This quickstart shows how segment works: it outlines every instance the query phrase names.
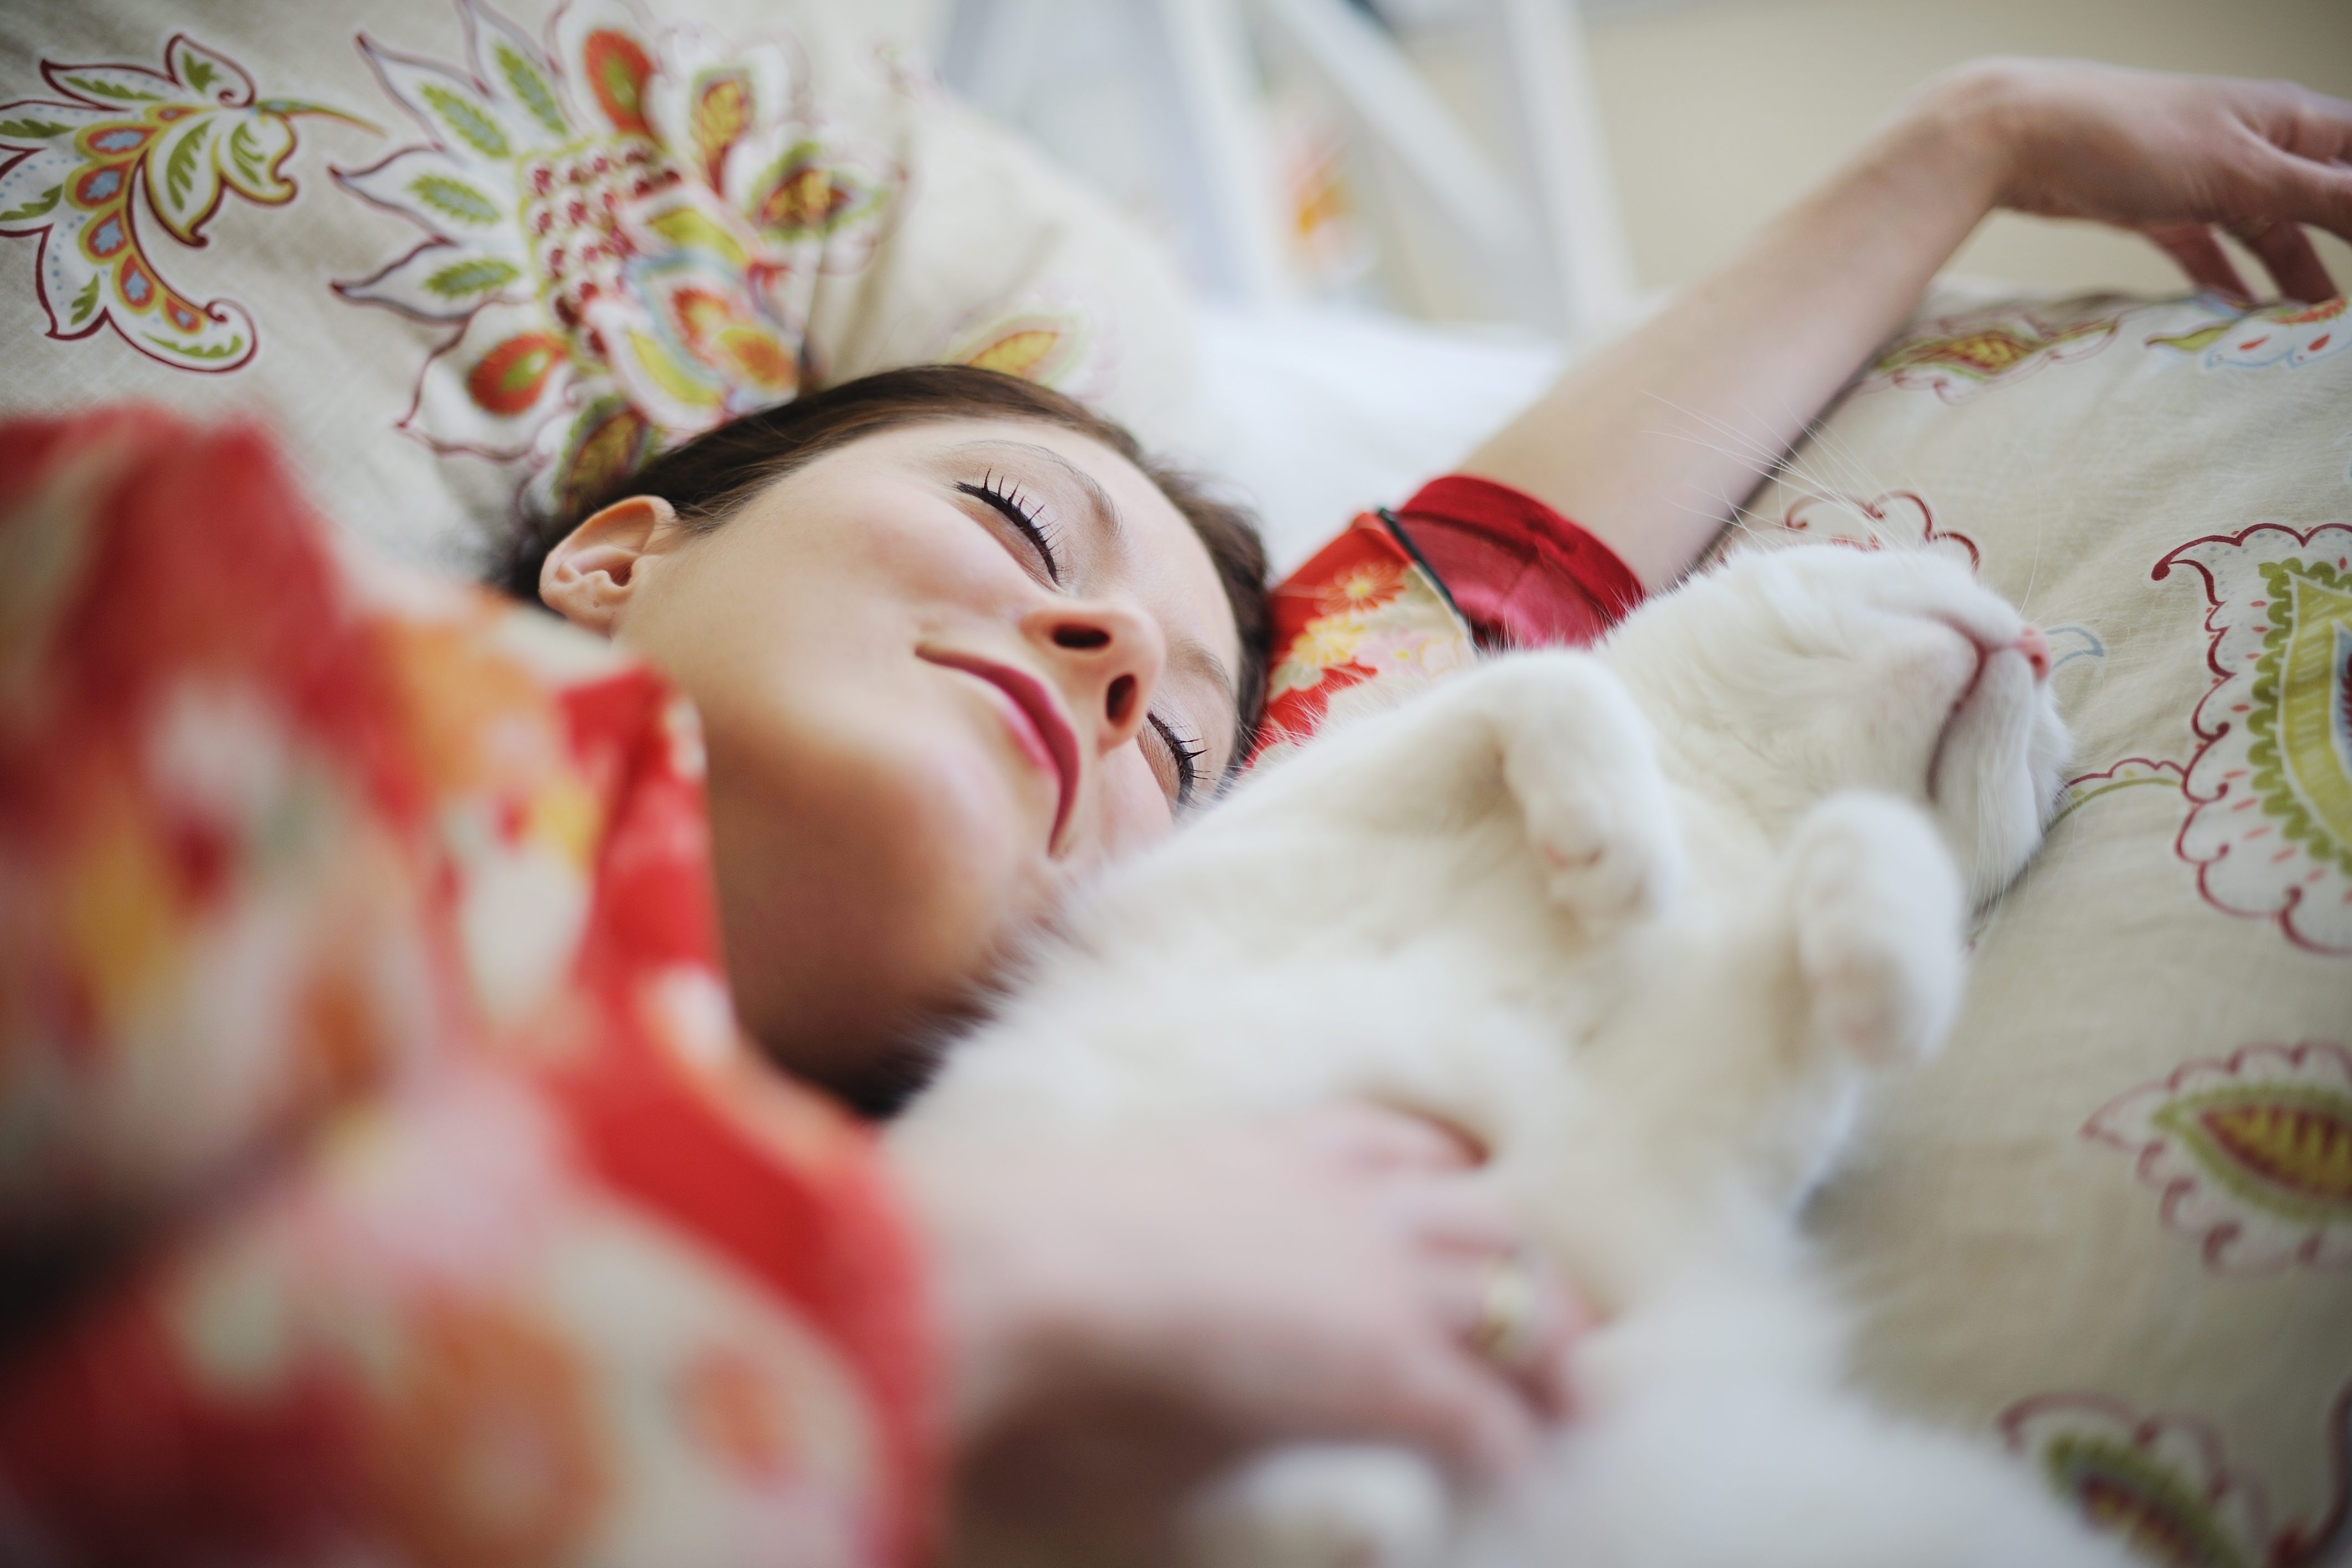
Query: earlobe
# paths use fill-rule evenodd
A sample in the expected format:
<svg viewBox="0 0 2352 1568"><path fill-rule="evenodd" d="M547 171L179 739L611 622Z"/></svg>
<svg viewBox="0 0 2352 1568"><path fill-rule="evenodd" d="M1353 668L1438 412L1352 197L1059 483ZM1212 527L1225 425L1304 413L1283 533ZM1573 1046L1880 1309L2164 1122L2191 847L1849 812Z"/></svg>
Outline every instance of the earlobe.
<svg viewBox="0 0 2352 1568"><path fill-rule="evenodd" d="M609 638L633 597L642 589L647 563L661 553L675 534L676 512L668 501L658 497L633 496L611 504L583 521L550 552L542 565L539 584L541 600L573 624Z"/></svg>

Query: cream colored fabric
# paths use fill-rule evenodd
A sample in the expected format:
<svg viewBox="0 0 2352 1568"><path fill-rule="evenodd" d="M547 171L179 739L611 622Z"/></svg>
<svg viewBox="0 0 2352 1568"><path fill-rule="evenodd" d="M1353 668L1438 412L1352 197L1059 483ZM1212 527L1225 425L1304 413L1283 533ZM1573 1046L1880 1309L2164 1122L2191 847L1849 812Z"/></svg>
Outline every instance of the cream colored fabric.
<svg viewBox="0 0 2352 1568"><path fill-rule="evenodd" d="M1937 534L2049 629L2078 747L2068 805L2032 868L1981 924L1968 1011L1946 1054L1886 1093L1815 1216L1822 1241L1865 1300L1864 1375L1907 1406L2009 1436L2087 1506L2170 1563L2305 1563L2344 1512L2352 1413L2352 320L2344 304L2247 312L2209 298L2156 303L2108 298L2038 305L1939 303L1922 314L1749 510L1749 536L1767 543L1826 533L1909 542Z"/></svg>
<svg viewBox="0 0 2352 1568"><path fill-rule="evenodd" d="M963 358L1018 371L1096 402L1156 444L1194 438L1192 353L1183 289L1159 248L1019 145L946 100L926 70L866 29L860 6L814 0L662 0L656 17L630 1L268 0L194 8L166 0L37 1L0 10L1 335L7 355L0 414L138 396L203 414L251 409L281 428L326 510L407 554L466 564L523 504L551 506L666 441L813 385L903 363Z"/></svg>

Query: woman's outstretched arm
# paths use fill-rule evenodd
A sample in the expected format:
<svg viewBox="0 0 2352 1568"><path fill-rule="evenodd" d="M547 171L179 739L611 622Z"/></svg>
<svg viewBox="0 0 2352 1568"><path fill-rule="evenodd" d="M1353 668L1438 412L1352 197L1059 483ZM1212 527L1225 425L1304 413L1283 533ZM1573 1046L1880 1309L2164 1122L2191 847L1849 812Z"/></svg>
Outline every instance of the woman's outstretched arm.
<svg viewBox="0 0 2352 1568"><path fill-rule="evenodd" d="M1761 478L1917 302L1933 277L1986 214L2001 205L2044 216L2095 219L2141 231L2173 256L2199 286L2244 290L2207 226L2226 223L2258 254L2286 297L2317 300L2336 291L2298 225L2312 224L2352 240L2352 104L2284 83L2165 76L2081 62L1983 61L1937 78L1906 104L1858 157L1767 227L1719 271L1685 290L1646 323L1584 362L1462 465L1461 471L1506 482L1546 500L1610 545L1652 590L1671 583L1688 568Z"/></svg>

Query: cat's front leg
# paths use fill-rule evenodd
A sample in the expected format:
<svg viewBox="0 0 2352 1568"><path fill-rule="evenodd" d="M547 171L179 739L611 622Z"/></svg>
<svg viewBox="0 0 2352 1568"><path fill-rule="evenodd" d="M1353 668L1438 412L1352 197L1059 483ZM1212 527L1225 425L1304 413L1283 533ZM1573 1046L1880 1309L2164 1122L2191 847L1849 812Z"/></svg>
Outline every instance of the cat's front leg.
<svg viewBox="0 0 2352 1568"><path fill-rule="evenodd" d="M1816 1039L1873 1065L1923 1058L1940 1045L1957 1010L1964 979L1965 894L1952 858L1926 813L1892 796L1851 792L1826 799L1804 817L1790 847L1790 891L1798 961Z"/></svg>
<svg viewBox="0 0 2352 1568"><path fill-rule="evenodd" d="M1529 844L1550 897L1593 935L1602 935L1663 910L1679 887L1685 873L1684 847L1646 720L1617 678L1593 658L1573 654L1531 654L1499 662L1484 677L1493 684L1487 700L1497 729L1505 784L1520 807Z"/></svg>

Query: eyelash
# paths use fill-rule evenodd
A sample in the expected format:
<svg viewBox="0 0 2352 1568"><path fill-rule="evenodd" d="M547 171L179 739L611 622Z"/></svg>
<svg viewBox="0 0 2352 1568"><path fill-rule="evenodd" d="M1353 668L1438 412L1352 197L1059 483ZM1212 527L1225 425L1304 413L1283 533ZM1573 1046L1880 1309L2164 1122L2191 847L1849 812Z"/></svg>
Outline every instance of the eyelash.
<svg viewBox="0 0 2352 1568"><path fill-rule="evenodd" d="M1198 740L1187 740L1157 715L1150 715L1150 721L1167 747L1176 770L1178 780L1177 804L1180 808L1191 805L1201 778L1200 760L1206 752L1206 745Z"/></svg>
<svg viewBox="0 0 2352 1568"><path fill-rule="evenodd" d="M1025 504L1018 487L990 469L980 483L958 482L956 489L994 509L1029 542L1038 553L1052 582L1058 585L1062 579L1059 557L1051 533L1035 508ZM1200 761L1206 753L1206 744L1196 739L1187 739L1157 715L1149 715L1149 721L1168 750L1177 775L1177 806L1190 805L1201 781Z"/></svg>
<svg viewBox="0 0 2352 1568"><path fill-rule="evenodd" d="M983 502L1003 515L1037 552L1051 580L1058 586L1062 580L1059 558L1054 544L1054 535L1041 521L1036 508L1025 504L1018 488L992 471L985 472L982 483L958 482L957 489Z"/></svg>

